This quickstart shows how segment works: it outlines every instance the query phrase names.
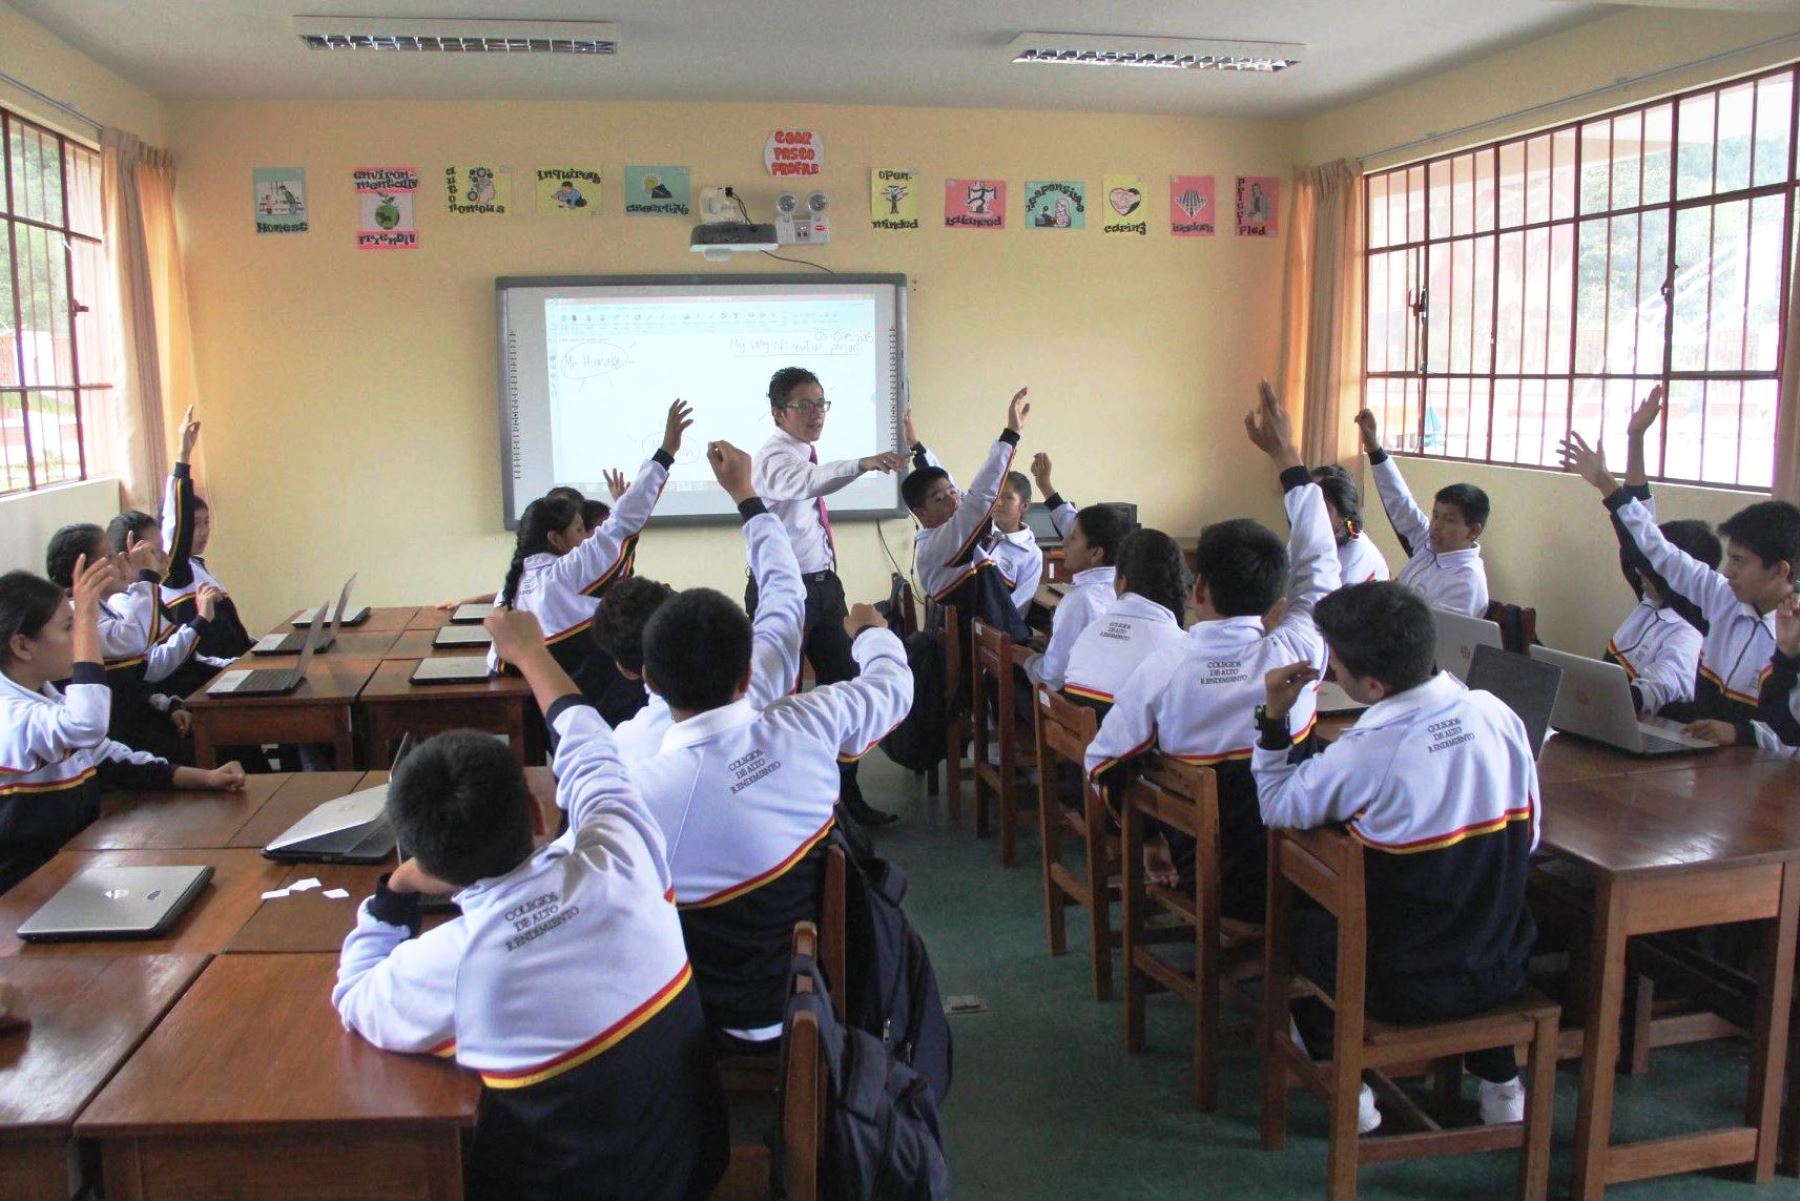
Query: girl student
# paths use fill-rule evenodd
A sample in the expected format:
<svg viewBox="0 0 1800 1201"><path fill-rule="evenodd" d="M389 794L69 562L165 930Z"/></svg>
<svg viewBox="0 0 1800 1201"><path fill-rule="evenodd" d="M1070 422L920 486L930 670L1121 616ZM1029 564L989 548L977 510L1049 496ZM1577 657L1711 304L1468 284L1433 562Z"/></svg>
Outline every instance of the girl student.
<svg viewBox="0 0 1800 1201"><path fill-rule="evenodd" d="M579 506L585 529L590 533L596 531L612 513L612 505L585 496L578 488L560 484L546 492L546 497L568 499ZM440 610L453 610L465 604L489 604L498 602L501 593L497 591L480 593L457 599L440 602L436 607ZM605 470L603 475L614 504L625 494L629 486L622 473L615 470ZM633 571L637 538L635 534L629 538L621 569L613 575L615 579L629 577Z"/></svg>
<svg viewBox="0 0 1800 1201"><path fill-rule="evenodd" d="M247 653L254 641L243 624L228 590L209 570L203 557L209 545L212 521L208 503L194 491L189 462L201 428L190 405L184 417L180 449L165 488L160 520L163 543L170 557L159 595L169 619L178 625L192 622L201 603L201 590L212 589L211 611L200 628L197 654L226 663Z"/></svg>
<svg viewBox="0 0 1800 1201"><path fill-rule="evenodd" d="M234 762L210 771L174 766L166 760L107 738L113 695L107 686L99 621L105 595L115 584L109 559L79 556L72 566L73 604L64 588L23 570L0 575L0 893L43 864L98 815L100 788L237 790L244 785L244 770ZM60 679L70 680L65 693L53 686Z"/></svg>
<svg viewBox="0 0 1800 1201"><path fill-rule="evenodd" d="M1105 711L1111 707L1115 694L1146 656L1184 641L1183 625L1189 586L1182 553L1173 538L1158 529L1140 528L1127 535L1120 545L1115 566L1114 588L1117 600L1082 630L1070 653L1062 690L1072 699Z"/></svg>

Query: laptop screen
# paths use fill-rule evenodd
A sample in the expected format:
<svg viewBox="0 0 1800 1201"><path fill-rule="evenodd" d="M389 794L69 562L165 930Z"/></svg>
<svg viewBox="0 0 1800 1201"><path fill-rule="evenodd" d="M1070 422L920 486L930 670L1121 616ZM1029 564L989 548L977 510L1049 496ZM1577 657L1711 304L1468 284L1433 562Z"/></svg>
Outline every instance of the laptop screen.
<svg viewBox="0 0 1800 1201"><path fill-rule="evenodd" d="M1467 687L1488 692L1505 702L1523 721L1535 755L1541 752L1548 732L1562 673L1558 666L1482 644L1474 649L1467 681Z"/></svg>

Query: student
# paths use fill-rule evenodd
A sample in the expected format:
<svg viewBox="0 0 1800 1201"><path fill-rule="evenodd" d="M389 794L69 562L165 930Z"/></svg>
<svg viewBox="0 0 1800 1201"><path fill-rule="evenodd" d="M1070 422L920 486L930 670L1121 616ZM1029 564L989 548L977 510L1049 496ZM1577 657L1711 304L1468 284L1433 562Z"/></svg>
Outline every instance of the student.
<svg viewBox="0 0 1800 1201"><path fill-rule="evenodd" d="M558 804L567 814L567 832L534 849L537 809L520 766L505 745L472 730L442 734L420 745L394 773L387 797L387 818L413 857L379 880L343 945L332 1001L347 1027L384 1050L445 1055L480 1073L487 1089L465 1160L470 1196L478 1201L527 1196L700 1201L720 1177L726 1157L725 1117L698 994L675 908L664 838L617 756L608 728L546 646L530 612L498 610L485 623L501 653L527 680L552 732ZM453 892L461 915L421 935L421 893Z"/></svg>
<svg viewBox="0 0 1800 1201"><path fill-rule="evenodd" d="M1053 612L1050 636L1043 653L1029 658L1024 668L1030 680L1060 691L1065 685L1069 663L1075 644L1089 624L1114 604L1118 596L1116 562L1123 541L1130 532L1130 521L1117 505L1099 504L1077 510L1051 486L1052 462L1047 454L1035 455L1032 467L1055 523L1064 536L1063 559L1071 584Z"/></svg>
<svg viewBox="0 0 1800 1201"><path fill-rule="evenodd" d="M1319 601L1314 614L1340 687L1369 708L1326 751L1297 764L1291 755L1293 710L1321 673L1312 659L1279 666L1267 672L1252 766L1263 820L1267 827L1307 829L1340 822L1367 851L1367 1016L1390 1023L1428 1023L1470 1017L1503 1003L1522 991L1535 928L1525 898L1529 861L1539 834L1539 785L1532 746L1522 722L1504 702L1434 669L1434 629L1430 610L1416 594L1397 584L1376 582L1348 586ZM1467 1055L1468 1068L1477 1076L1481 1118L1490 1125L1524 1120L1525 1095L1511 1047ZM1328 989L1336 979L1336 920L1322 911L1297 909L1289 917L1297 970ZM1310 997L1293 1005L1295 1024L1315 1059L1331 1056L1332 1013L1323 1003ZM1372 1091L1363 1084L1358 1129L1366 1134L1381 1124Z"/></svg>
<svg viewBox="0 0 1800 1201"><path fill-rule="evenodd" d="M1726 745L1754 745L1788 759L1800 758L1800 593L1785 599L1775 612L1776 650L1764 673L1756 721L1732 724L1704 720L1689 724L1687 733Z"/></svg>
<svg viewBox="0 0 1800 1201"><path fill-rule="evenodd" d="M818 919L826 836L832 828L839 783L838 757L863 755L900 722L911 707L914 683L902 644L870 605L852 607L843 624L860 673L852 679L778 699L759 711L749 697L755 631L742 609L717 592L697 587L680 593L657 610L644 634L644 682L667 702L674 720L659 754L634 766L633 776L668 840L675 893L708 1020L728 1046L767 1046L780 1035L788 977L791 931L796 921ZM714 467L747 522L766 510L740 457Z"/></svg>
<svg viewBox="0 0 1800 1201"><path fill-rule="evenodd" d="M1025 617L1036 594L1043 575L1044 556L1031 529L1025 525L1025 515L1032 501L1031 482L1022 472L1007 471L991 514L991 527L975 546L975 557L978 563L995 569L1003 582L1020 617ZM942 462L917 437L909 407L903 414L903 432L912 453L914 468L943 467Z"/></svg>
<svg viewBox="0 0 1800 1201"><path fill-rule="evenodd" d="M622 722L643 706L643 691L622 678L587 634L599 603L595 595L613 581L624 566L631 543L655 508L685 431L692 423L692 408L678 399L669 407L662 446L645 464L610 516L591 534L583 520L580 503L558 496L545 496L528 505L519 520L515 553L497 603L530 612L539 618L552 653L612 726ZM497 651L489 651L490 669L501 663Z"/></svg>
<svg viewBox="0 0 1800 1201"><path fill-rule="evenodd" d="M944 467L930 464L914 468L901 483L901 494L919 527L915 534L915 563L921 586L931 599L940 603L953 603L973 614L971 580L992 561L977 552L977 544L991 527L991 516L1012 461L1030 405L1022 387L1009 403L1006 425L972 478L968 492L960 492Z"/></svg>
<svg viewBox="0 0 1800 1201"><path fill-rule="evenodd" d="M1382 448L1374 413L1365 408L1355 418L1385 511L1408 559L1397 581L1419 593L1429 605L1476 618L1485 617L1489 602L1488 584L1478 542L1491 512L1487 494L1474 484L1456 483L1438 490L1430 516L1418 507L1396 465Z"/></svg>
<svg viewBox="0 0 1800 1201"><path fill-rule="evenodd" d="M12 571L0 577L0 893L55 856L65 842L98 817L100 788L237 790L244 785L244 772L236 762L208 771L172 766L168 761L107 738L113 696L106 683L99 619L104 596L112 585L113 568L107 559L78 556L71 568L73 604L63 588L26 571ZM70 680L60 693L52 681Z"/></svg>
<svg viewBox="0 0 1800 1201"><path fill-rule="evenodd" d="M612 512L612 506L604 502L589 498L573 486L559 485L545 493L546 497L567 500L578 506L586 536L598 530ZM594 592L595 597L603 597L611 591L610 584L631 577L639 535L633 534L626 542L627 549L622 553L622 565L609 582ZM474 594L463 598L439 602L436 609L449 611L466 604L498 604L504 588L504 582L500 590ZM602 473L615 505L629 488L621 472L606 468Z"/></svg>
<svg viewBox="0 0 1800 1201"><path fill-rule="evenodd" d="M1188 586L1182 553L1174 540L1160 530L1144 528L1131 533L1121 543L1115 570L1116 600L1081 632L1070 653L1063 692L1104 712L1111 707L1115 694L1145 658L1181 644Z"/></svg>
<svg viewBox="0 0 1800 1201"><path fill-rule="evenodd" d="M194 492L189 461L202 429L190 405L184 418L179 451L165 487L161 513L162 540L170 552L165 577L159 588L159 596L169 621L182 626L193 621L202 589L212 589L211 612L201 626L197 654L226 664L247 653L255 641L245 628L227 589L209 570L203 558L210 542L211 518L208 503Z"/></svg>
<svg viewBox="0 0 1800 1201"><path fill-rule="evenodd" d="M216 616L219 594L211 585L203 585L194 593L192 605L184 606L188 619L182 620L161 600L161 589L156 589L149 641L144 658L144 679L151 708L166 716L179 734L186 736L191 724L181 699L207 683L219 670L230 666L233 660L203 655L198 650ZM162 534L156 518L137 510L125 510L109 523L106 534L115 554L123 554L138 541L149 542L159 555L163 554ZM189 522L180 526L182 541L164 562L187 557L185 532L192 529L190 505ZM124 741L134 742L132 730L116 731ZM164 571L164 589L173 574L173 568ZM148 740L139 745L155 746Z"/></svg>
<svg viewBox="0 0 1800 1201"><path fill-rule="evenodd" d="M1361 493L1349 472L1337 463L1314 467L1310 473L1323 494L1338 548L1341 578L1346 585L1377 580L1385 581L1391 578L1390 569L1378 548L1364 535L1360 509Z"/></svg>
<svg viewBox="0 0 1800 1201"><path fill-rule="evenodd" d="M1146 657L1119 691L1085 757L1089 777L1110 788L1116 769L1153 750L1185 762L1214 767L1218 780L1222 843L1221 902L1225 915L1260 922L1264 904L1266 838L1249 763L1255 739L1254 709L1261 700L1264 674L1273 667L1300 661L1325 671L1326 650L1311 617L1315 604L1340 586L1338 561L1322 494L1293 448L1289 418L1265 380L1259 410L1245 417L1251 443L1268 455L1279 471L1291 533L1286 551L1277 535L1253 519L1237 519L1207 525L1199 538L1193 598L1197 619L1182 644ZM1155 883L1190 885L1193 879L1191 839L1158 835L1146 844L1146 866ZM1316 690L1309 690L1295 705L1292 746L1301 746L1311 735ZM1281 598L1287 580L1286 608L1264 628Z"/></svg>

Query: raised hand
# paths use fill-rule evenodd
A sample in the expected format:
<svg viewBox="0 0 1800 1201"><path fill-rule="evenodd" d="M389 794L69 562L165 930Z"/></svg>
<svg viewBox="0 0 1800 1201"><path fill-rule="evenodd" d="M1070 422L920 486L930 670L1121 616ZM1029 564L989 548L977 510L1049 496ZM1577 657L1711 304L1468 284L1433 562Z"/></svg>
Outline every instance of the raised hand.
<svg viewBox="0 0 1800 1201"><path fill-rule="evenodd" d="M1032 407L1026 399L1029 388L1022 388L1010 399L1008 411L1007 428L1015 433L1020 433Z"/></svg>
<svg viewBox="0 0 1800 1201"><path fill-rule="evenodd" d="M1037 452L1033 457L1030 466L1030 473L1038 486L1040 493L1046 498L1054 494L1055 490L1051 482L1051 476L1053 465L1051 457L1047 452Z"/></svg>
<svg viewBox="0 0 1800 1201"><path fill-rule="evenodd" d="M1301 661L1273 669L1265 673L1266 713L1272 718L1284 718L1296 702L1306 686L1319 678L1319 671L1311 664Z"/></svg>
<svg viewBox="0 0 1800 1201"><path fill-rule="evenodd" d="M1800 656L1800 592L1789 595L1775 610L1775 628L1777 644L1782 653L1790 657Z"/></svg>
<svg viewBox="0 0 1800 1201"><path fill-rule="evenodd" d="M190 405L187 409L183 420L178 461L184 463L188 462L201 430L200 423L196 420L194 407Z"/></svg>
<svg viewBox="0 0 1800 1201"><path fill-rule="evenodd" d="M1664 393L1661 385L1652 388L1645 398L1634 410L1627 424L1627 436L1634 438L1642 438L1654 424L1663 411L1664 403Z"/></svg>
<svg viewBox="0 0 1800 1201"><path fill-rule="evenodd" d="M902 425L905 444L908 448L918 445L919 441L911 412L910 404L903 410L902 419Z"/></svg>
<svg viewBox="0 0 1800 1201"><path fill-rule="evenodd" d="M678 398L670 406L666 417L664 438L662 444L662 450L672 457L680 450L683 433L693 424L692 407Z"/></svg>
<svg viewBox="0 0 1800 1201"><path fill-rule="evenodd" d="M616 469L603 470L603 478L609 493L615 502L622 498L629 486L628 482L621 471Z"/></svg>
<svg viewBox="0 0 1800 1201"><path fill-rule="evenodd" d="M73 571L73 585L71 590L76 617L97 620L103 598L114 581L113 565L108 558L102 557L89 562L86 555L77 558Z"/></svg>
<svg viewBox="0 0 1800 1201"><path fill-rule="evenodd" d="M1611 495L1620 485L1607 467L1603 450L1590 446L1578 432L1572 431L1559 445L1559 458L1564 469L1577 473L1604 495Z"/></svg>
<svg viewBox="0 0 1800 1201"><path fill-rule="evenodd" d="M1271 457L1283 469L1302 464L1297 451L1292 445L1290 418L1268 381L1263 379L1259 386L1259 406L1246 415L1245 428L1251 442Z"/></svg>
<svg viewBox="0 0 1800 1201"><path fill-rule="evenodd" d="M851 607L843 623L846 633L853 639L862 628L872 626L887 629L887 622L872 604L858 603Z"/></svg>
<svg viewBox="0 0 1800 1201"><path fill-rule="evenodd" d="M138 538L134 533L127 536L126 560L134 573L149 571L161 575L165 569L163 558L158 549L150 540Z"/></svg>
<svg viewBox="0 0 1800 1201"><path fill-rule="evenodd" d="M1354 420L1359 430L1365 451L1372 451L1380 449L1380 436L1376 417L1370 409L1364 408L1357 413Z"/></svg>
<svg viewBox="0 0 1800 1201"><path fill-rule="evenodd" d="M750 455L727 441L720 440L708 443L707 459L717 480L734 502L740 504L756 495L752 480L752 460Z"/></svg>

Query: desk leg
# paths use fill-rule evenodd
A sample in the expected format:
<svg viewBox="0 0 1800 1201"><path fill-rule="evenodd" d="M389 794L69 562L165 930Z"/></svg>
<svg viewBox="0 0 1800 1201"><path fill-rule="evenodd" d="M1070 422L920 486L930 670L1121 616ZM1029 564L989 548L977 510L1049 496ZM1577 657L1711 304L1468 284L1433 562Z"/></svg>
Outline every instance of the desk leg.
<svg viewBox="0 0 1800 1201"><path fill-rule="evenodd" d="M1594 901L1594 923L1587 992L1587 1027L1584 1042L1576 1123L1572 1196L1575 1201L1595 1201L1604 1195L1617 1062L1626 960L1625 896L1614 880L1602 876L1597 882Z"/></svg>
<svg viewBox="0 0 1800 1201"><path fill-rule="evenodd" d="M209 722L202 716L193 721L192 730L194 742L195 763L198 768L209 770L218 767L217 752Z"/></svg>
<svg viewBox="0 0 1800 1201"><path fill-rule="evenodd" d="M352 715L350 706L346 705L342 714L342 718L333 741L334 765L335 770L350 770L356 765L356 758Z"/></svg>
<svg viewBox="0 0 1800 1201"><path fill-rule="evenodd" d="M1778 917L1764 926L1757 955L1758 993L1753 1034L1746 1122L1758 1130L1753 1180L1762 1185L1773 1179L1782 1115L1781 1099L1785 1080L1788 1032L1794 987L1795 941L1800 912L1800 864L1790 861L1784 866Z"/></svg>
<svg viewBox="0 0 1800 1201"><path fill-rule="evenodd" d="M364 707L367 743L367 762L371 770L388 770L391 766L391 733L389 728L387 707L377 704L371 704Z"/></svg>

